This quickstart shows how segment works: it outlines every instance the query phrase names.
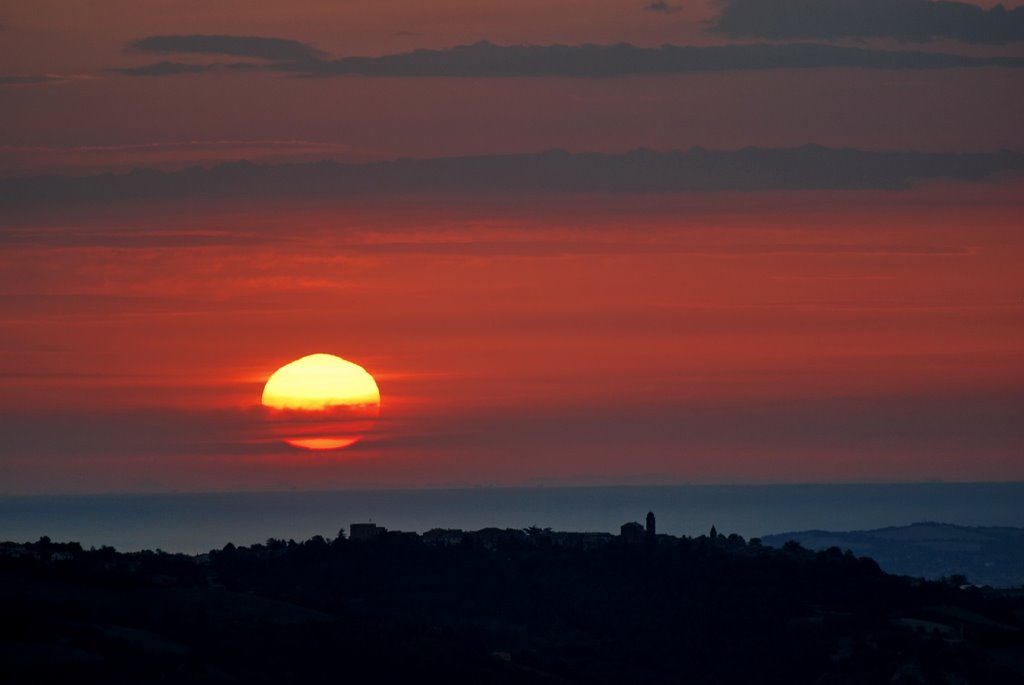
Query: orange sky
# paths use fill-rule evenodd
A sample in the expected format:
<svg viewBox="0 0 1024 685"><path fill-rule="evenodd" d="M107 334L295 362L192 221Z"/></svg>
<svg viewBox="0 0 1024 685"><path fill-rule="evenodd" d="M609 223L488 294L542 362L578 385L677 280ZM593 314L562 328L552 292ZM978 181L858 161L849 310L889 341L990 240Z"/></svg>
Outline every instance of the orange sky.
<svg viewBox="0 0 1024 685"><path fill-rule="evenodd" d="M563 484L1024 479L1024 233L1024 180L1008 174L913 183L904 189L517 195L324 199L306 202L262 197L166 200L129 199L8 211L0 196L0 458L0 493ZM306 42L335 56L382 55L489 40L501 44L725 45L734 42L708 30L719 4L687 2L679 13L647 12L644 2L390 3L284 2L79 2L48 0L0 8L0 179L47 173L89 175L141 166L167 168L247 158L268 163L330 159L361 162L413 157L532 152L558 147L572 151L820 145L866 149L970 152L1024 149L1021 68L877 69L859 68L755 69L601 78L294 77L271 71L131 77L111 71L165 59L229 61L229 56L148 56L125 48L145 36L194 33L281 37ZM315 351L341 355L374 373L382 393L381 419L358 446L326 456L278 445L257 409L262 383L279 365ZM976 45L941 38L923 45L891 39L839 40L837 45L1022 57L1022 43Z"/></svg>
<svg viewBox="0 0 1024 685"><path fill-rule="evenodd" d="M948 185L927 186L899 198L877 192L750 194L707 196L537 199L517 206L498 200L458 206L340 207L212 207L94 216L34 218L23 230L37 242L4 250L3 411L58 434L18 449L7 481L9 490L32 490L40 464L62 464L68 476L51 476L52 488L106 489L426 485L645 480L683 481L1019 478L1021 360L1020 185L972 188L951 203ZM356 360L377 376L384 400L378 430L348 452L312 456L265 443L267 429L254 412L265 377L282 363L321 350ZM164 425L177 442L145 456L154 425ZM88 456L83 465L67 458L68 438Z"/></svg>

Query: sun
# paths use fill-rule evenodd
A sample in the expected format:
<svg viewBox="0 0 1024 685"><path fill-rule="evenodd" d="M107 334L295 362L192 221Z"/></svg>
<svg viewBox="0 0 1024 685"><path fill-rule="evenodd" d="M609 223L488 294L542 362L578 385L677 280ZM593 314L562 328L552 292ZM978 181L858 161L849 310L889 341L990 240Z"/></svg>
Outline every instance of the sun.
<svg viewBox="0 0 1024 685"><path fill-rule="evenodd" d="M380 409L380 393L375 380L363 367L334 355L318 353L303 357L281 367L268 378L263 390L261 403L266 409L277 436L292 446L314 450L340 449L355 444L371 426Z"/></svg>

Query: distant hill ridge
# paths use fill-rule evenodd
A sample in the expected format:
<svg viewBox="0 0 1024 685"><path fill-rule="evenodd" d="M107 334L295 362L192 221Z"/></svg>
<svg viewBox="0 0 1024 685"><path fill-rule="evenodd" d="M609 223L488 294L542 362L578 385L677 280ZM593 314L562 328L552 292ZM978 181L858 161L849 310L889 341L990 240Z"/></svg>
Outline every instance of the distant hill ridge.
<svg viewBox="0 0 1024 685"><path fill-rule="evenodd" d="M934 579L964 574L970 583L995 587L1015 587L1024 585L1024 529L1008 527L972 527L936 522L922 522L904 526L845 532L814 530L796 531L763 536L763 543L779 547L791 539L810 549L819 550L835 547L873 558L888 573Z"/></svg>

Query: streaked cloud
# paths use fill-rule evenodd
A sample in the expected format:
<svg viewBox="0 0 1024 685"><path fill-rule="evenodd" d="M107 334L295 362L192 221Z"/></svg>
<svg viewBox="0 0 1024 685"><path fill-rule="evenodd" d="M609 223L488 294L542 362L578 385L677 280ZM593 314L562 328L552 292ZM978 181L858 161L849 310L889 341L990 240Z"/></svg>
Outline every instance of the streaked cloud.
<svg viewBox="0 0 1024 685"><path fill-rule="evenodd" d="M603 469L614 474L627 474L637 466L621 462L622 449L642 458L644 465L674 479L715 480L741 473L754 480L785 478L790 482L861 478L867 469L883 478L905 479L922 457L930 460L931 473L948 478L962 478L966 455L974 455L972 467L987 475L1019 472L1008 459L1024 435L1019 419L1020 391L992 390L929 395L859 398L837 397L774 401L682 405L672 403L611 406L594 403L574 411L482 407L456 415L421 417L416 421L379 425L357 449L316 460L331 465L338 483L357 473L380 484L394 478L395 459L418 468L417 478L430 473L430 484L446 484L468 472L471 479L517 484L525 473L538 478L574 476L584 469ZM124 479L154 476L180 487L194 485L194 475L213 459L219 471L235 474L282 454L292 473L304 455L276 443L258 407L232 410L181 410L157 407L148 409L17 412L0 417L6 440L0 452L0 466L12 477L3 483L3 493L30 492L39 488L31 476L33 464L84 476L98 471L124 488ZM299 470L286 483L306 485ZM263 470L256 475L269 481L277 475ZM551 449L557 449L564 459L551 461ZM432 457L407 462L409 453ZM467 458L484 450L488 460ZM424 462L441 467L424 470ZM81 482L64 485L79 490ZM461 468L453 468L453 454Z"/></svg>
<svg viewBox="0 0 1024 685"><path fill-rule="evenodd" d="M0 207L114 201L135 198L180 198L252 196L309 198L363 195L419 195L433 193L453 195L576 192L691 192L729 190L747 191L781 189L902 189L924 179L979 181L1000 173L1024 170L1024 154L1010 151L975 153L875 152L810 145L796 148L721 150L692 149L662 152L642 149L623 154L575 153L555 149L542 153L398 160L370 163L343 163L325 161L309 164L258 165L245 161L168 172L141 168L126 174L107 174L87 177L47 176L13 178L0 181Z"/></svg>
<svg viewBox="0 0 1024 685"><path fill-rule="evenodd" d="M216 64L194 64L178 62L163 61L138 67L119 68L109 70L114 72L129 76L163 76L200 73L220 69L222 65Z"/></svg>
<svg viewBox="0 0 1024 685"><path fill-rule="evenodd" d="M820 39L888 37L904 40L922 41L937 38L950 38L973 43L1003 43L1024 40L1024 6L1007 10L1001 3L988 10L966 2L921 0L727 0L714 27L718 32L734 37L763 38L778 40L815 38Z"/></svg>
<svg viewBox="0 0 1024 685"><path fill-rule="evenodd" d="M308 162L330 157L344 156L350 161L377 157L372 153L354 150L351 146L336 142L292 139L269 140L265 139L238 139L204 140L200 139L112 145L84 145L62 146L30 145L0 145L0 175L9 176L21 175L75 173L126 170L141 166L153 166L163 168L180 168L190 164L210 164L243 158L263 162Z"/></svg>
<svg viewBox="0 0 1024 685"><path fill-rule="evenodd" d="M835 67L850 67L884 69L923 69L990 66L1024 67L1024 57L972 57L940 53L876 50L815 44L768 45L764 44L696 47L667 45L657 48L644 48L624 43L613 45L594 45L504 46L481 42L442 50L422 50L379 57L350 57L327 61L285 62L276 64L271 67L309 76L361 75L375 77L609 77L648 74L661 74L760 69L793 69Z"/></svg>
<svg viewBox="0 0 1024 685"><path fill-rule="evenodd" d="M475 44L437 50L422 49L377 57L347 57L336 59L306 59L274 61L264 65L204 65L172 66L180 63L167 63L115 70L128 75L157 76L232 68L262 68L290 73L298 76L321 77L355 75L370 77L446 77L469 78L556 77L606 78L627 76L746 70L834 68L899 69L936 69L997 66L1011 68L1024 68L1024 58L1011 56L974 56L918 51L893 51L806 43L777 45L770 44L640 47L625 43L610 45L522 45L504 46L481 41Z"/></svg>
<svg viewBox="0 0 1024 685"><path fill-rule="evenodd" d="M251 71L266 68L261 65L247 62L229 63L193 63L165 61L149 64L138 67L112 68L106 71L128 76L168 76L219 71Z"/></svg>

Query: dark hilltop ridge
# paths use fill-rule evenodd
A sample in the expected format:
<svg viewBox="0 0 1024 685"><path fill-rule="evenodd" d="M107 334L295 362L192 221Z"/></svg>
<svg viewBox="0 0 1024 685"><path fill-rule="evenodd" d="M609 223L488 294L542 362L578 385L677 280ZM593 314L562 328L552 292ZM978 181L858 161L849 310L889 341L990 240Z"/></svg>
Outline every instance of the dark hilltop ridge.
<svg viewBox="0 0 1024 685"><path fill-rule="evenodd" d="M643 523L624 523L619 534L558 532L546 529L433 530L423 534L389 531L373 524L355 524L332 540L317 536L303 542L275 540L246 547L231 545L196 556L155 551L120 553L109 547L85 550L77 543L0 543L0 683L318 683L322 682L523 683L600 683L975 684L1024 683L1024 591L974 587L958 577L929 581L885 574L873 560L833 547L816 553L791 540L779 548L715 531L695 538L657 534L653 513Z"/></svg>

